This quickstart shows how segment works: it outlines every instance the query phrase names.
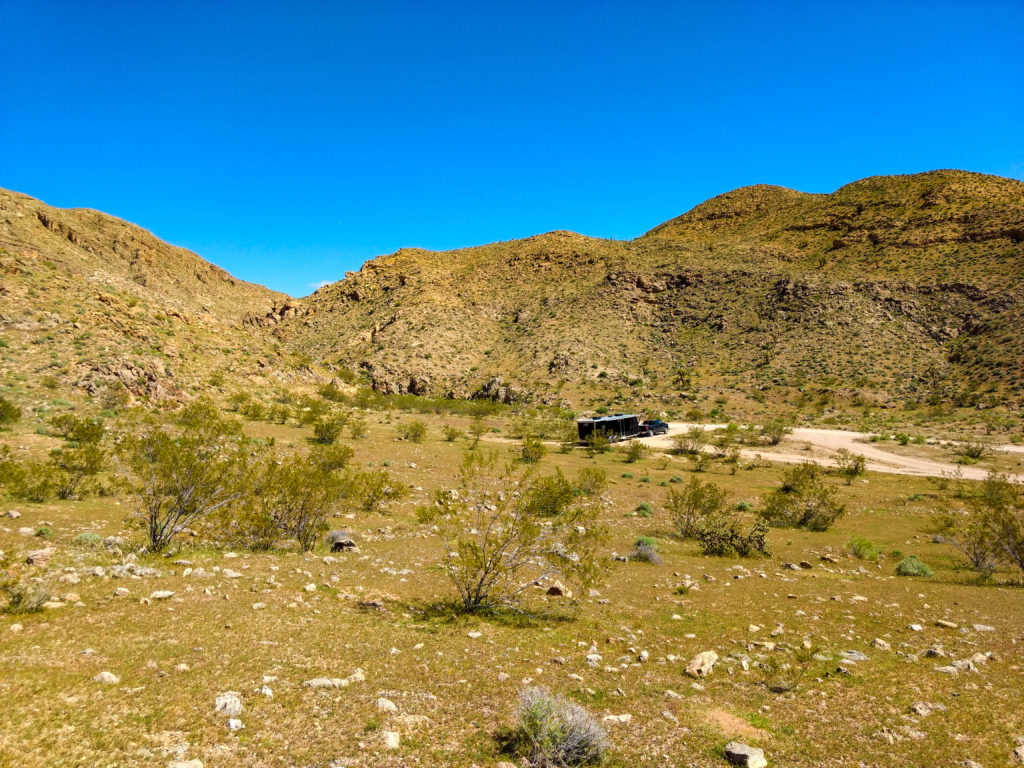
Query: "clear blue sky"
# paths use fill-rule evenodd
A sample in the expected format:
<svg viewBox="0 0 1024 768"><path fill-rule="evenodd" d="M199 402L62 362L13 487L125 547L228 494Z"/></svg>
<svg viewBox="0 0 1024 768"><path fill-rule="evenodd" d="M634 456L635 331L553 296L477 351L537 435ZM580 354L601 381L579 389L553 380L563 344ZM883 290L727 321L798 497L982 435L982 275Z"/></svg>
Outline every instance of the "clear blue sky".
<svg viewBox="0 0 1024 768"><path fill-rule="evenodd" d="M750 183L776 183L807 191L829 191L863 176L953 167L1024 178L1024 1L954 2L554 2L200 2L0 0L0 184L57 205L91 207L125 218L245 278L300 296L374 256L408 246L448 249L565 228L596 236L630 238L714 195Z"/></svg>

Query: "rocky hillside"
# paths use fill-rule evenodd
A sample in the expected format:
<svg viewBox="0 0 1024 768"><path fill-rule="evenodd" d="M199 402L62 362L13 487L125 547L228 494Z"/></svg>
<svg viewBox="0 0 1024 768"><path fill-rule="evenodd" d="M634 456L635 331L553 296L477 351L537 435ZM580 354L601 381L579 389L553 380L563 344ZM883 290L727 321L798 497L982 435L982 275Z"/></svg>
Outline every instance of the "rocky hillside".
<svg viewBox="0 0 1024 768"><path fill-rule="evenodd" d="M270 329L281 341L315 357L362 370L379 390L562 400L584 406L610 396L670 399L699 382L761 401L778 391L823 393L821 397L894 404L899 400L1020 403L1024 395L1024 317L1024 183L956 170L914 175L868 178L823 196L764 185L744 188L717 197L629 242L599 240L564 231L445 253L407 249L370 261L356 274L249 322Z"/></svg>
<svg viewBox="0 0 1024 768"><path fill-rule="evenodd" d="M45 395L45 390L74 390L116 398L171 398L207 385L215 370L250 369L249 359L265 354L265 339L244 329L241 318L252 310L266 312L284 295L236 279L187 250L171 246L138 227L92 210L54 208L25 195L0 189L0 373L7 375L7 387Z"/></svg>

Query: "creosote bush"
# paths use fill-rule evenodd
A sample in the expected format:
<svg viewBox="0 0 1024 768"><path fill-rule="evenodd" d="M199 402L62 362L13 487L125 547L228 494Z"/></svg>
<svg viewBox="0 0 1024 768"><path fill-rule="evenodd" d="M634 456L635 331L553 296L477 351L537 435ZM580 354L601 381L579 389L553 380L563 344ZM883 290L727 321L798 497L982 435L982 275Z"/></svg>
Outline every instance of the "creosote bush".
<svg viewBox="0 0 1024 768"><path fill-rule="evenodd" d="M516 734L517 747L534 768L573 768L601 763L608 749L608 738L603 728L596 718L580 706L548 691L542 687L528 687L520 690L519 713L519 728Z"/></svg>
<svg viewBox="0 0 1024 768"><path fill-rule="evenodd" d="M17 422L22 417L22 412L20 408L10 401L3 397L0 397L0 427L8 426Z"/></svg>
<svg viewBox="0 0 1024 768"><path fill-rule="evenodd" d="M847 546L853 555L858 559L876 562L880 556L880 552L877 546L865 537L861 536L854 536L849 541Z"/></svg>
<svg viewBox="0 0 1024 768"><path fill-rule="evenodd" d="M523 438L520 450L520 460L527 464L538 464L546 453L546 449L542 442L535 437L527 435Z"/></svg>
<svg viewBox="0 0 1024 768"><path fill-rule="evenodd" d="M410 422L399 424L397 428L399 434L404 440L415 443L421 443L425 438L427 434L427 427L425 423L419 420L415 420Z"/></svg>
<svg viewBox="0 0 1024 768"><path fill-rule="evenodd" d="M434 507L418 511L419 520L437 522L446 557L442 564L455 589L463 610L469 612L507 607L518 608L530 587L553 577L588 586L599 572L596 547L604 537L604 530L598 523L599 503L578 495L560 473L547 477L534 477L531 468L520 469L514 464L499 468L496 453L476 451L466 453L461 467L459 488L435 492Z"/></svg>
<svg viewBox="0 0 1024 768"><path fill-rule="evenodd" d="M621 449L626 463L635 463L649 456L651 451L649 447L638 440L631 440Z"/></svg>
<svg viewBox="0 0 1024 768"><path fill-rule="evenodd" d="M837 501L835 488L825 483L821 476L821 468L814 463L804 462L785 471L781 486L767 494L759 513L768 524L775 527L790 527L821 531L827 530L845 511L845 507Z"/></svg>
<svg viewBox="0 0 1024 768"><path fill-rule="evenodd" d="M670 487L666 495L665 508L680 538L693 538L705 520L722 513L728 493L711 481L702 482L698 477L693 477L681 488Z"/></svg>

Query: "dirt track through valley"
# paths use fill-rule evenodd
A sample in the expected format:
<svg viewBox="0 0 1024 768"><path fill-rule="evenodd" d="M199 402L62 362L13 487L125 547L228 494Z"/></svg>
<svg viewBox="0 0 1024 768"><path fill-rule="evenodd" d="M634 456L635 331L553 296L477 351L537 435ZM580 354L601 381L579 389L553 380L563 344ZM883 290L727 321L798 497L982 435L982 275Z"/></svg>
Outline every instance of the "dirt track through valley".
<svg viewBox="0 0 1024 768"><path fill-rule="evenodd" d="M867 470L894 474L939 477L945 475L955 476L959 473L963 479L982 480L989 474L988 470L978 467L964 466L922 458L894 454L869 441L870 434L840 430L808 428L796 428L779 446L768 446L740 449L744 459L754 459L759 455L768 460L790 463L813 461L829 466L835 466L833 455L842 448L865 457ZM726 424L711 424L701 425L671 422L668 434L645 439L644 442L653 448L666 450L672 447L671 436L685 432L695 426L700 426L709 431L726 428ZM992 446L995 451L1018 452L1022 450L1018 445ZM1011 475L1010 480L1016 483L1024 483L1024 475Z"/></svg>

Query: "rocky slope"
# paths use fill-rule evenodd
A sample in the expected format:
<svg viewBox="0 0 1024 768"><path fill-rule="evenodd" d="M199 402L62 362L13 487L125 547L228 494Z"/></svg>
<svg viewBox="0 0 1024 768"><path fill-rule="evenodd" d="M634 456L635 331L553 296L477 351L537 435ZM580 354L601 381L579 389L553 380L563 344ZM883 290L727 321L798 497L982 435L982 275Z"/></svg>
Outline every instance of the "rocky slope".
<svg viewBox="0 0 1024 768"><path fill-rule="evenodd" d="M629 242L599 240L564 231L445 253L408 249L368 262L359 272L251 323L270 328L281 341L318 357L363 370L380 391L539 398L581 404L617 392L671 392L690 385L676 373L681 367L704 382L750 394L781 387L844 394L854 402L865 394L884 404L897 398L1022 401L1024 262L1024 183L954 170L915 175L868 178L823 196L768 186L747 187L717 197Z"/></svg>
<svg viewBox="0 0 1024 768"><path fill-rule="evenodd" d="M7 375L7 389L75 389L95 395L103 393L116 399L177 397L191 389L202 388L216 369L246 368L245 356L265 353L265 339L243 329L243 314L267 310L284 295L239 280L187 250L171 246L138 227L92 210L54 208L25 195L0 189L0 339L0 373Z"/></svg>

